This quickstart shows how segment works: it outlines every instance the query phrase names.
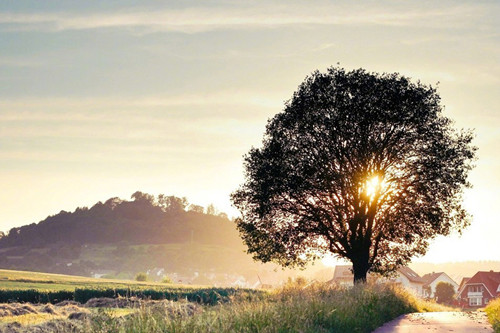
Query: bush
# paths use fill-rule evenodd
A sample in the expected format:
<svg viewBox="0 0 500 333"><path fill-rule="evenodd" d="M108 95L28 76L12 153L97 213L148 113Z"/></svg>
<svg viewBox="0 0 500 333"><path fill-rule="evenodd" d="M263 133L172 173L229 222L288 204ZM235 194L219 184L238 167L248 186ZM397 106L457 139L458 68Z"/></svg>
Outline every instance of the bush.
<svg viewBox="0 0 500 333"><path fill-rule="evenodd" d="M168 284L172 284L173 282L173 281L170 277L166 276L166 278L165 276L161 282L162 283Z"/></svg>
<svg viewBox="0 0 500 333"><path fill-rule="evenodd" d="M135 276L135 280L137 281L141 281L143 282L147 281L147 277L148 278L146 273L141 272L139 273Z"/></svg>
<svg viewBox="0 0 500 333"><path fill-rule="evenodd" d="M496 299L496 300L491 301L485 309L489 321L493 327L493 328L496 333L500 333L500 299Z"/></svg>
<svg viewBox="0 0 500 333"><path fill-rule="evenodd" d="M89 300L93 298L107 297L112 298L118 297L118 295L124 297L129 296L129 289L113 289L109 288L107 289L101 288L103 289L80 288L76 288L74 292L74 300L83 304Z"/></svg>

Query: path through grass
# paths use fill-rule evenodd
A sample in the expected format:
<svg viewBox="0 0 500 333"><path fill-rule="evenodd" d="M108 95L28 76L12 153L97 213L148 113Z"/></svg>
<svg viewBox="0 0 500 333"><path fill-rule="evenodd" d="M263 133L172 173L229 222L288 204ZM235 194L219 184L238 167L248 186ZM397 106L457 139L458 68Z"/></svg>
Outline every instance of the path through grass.
<svg viewBox="0 0 500 333"><path fill-rule="evenodd" d="M391 286L359 286L348 289L332 287L318 284L307 288L290 287L277 291L260 301L242 301L210 307L205 307L200 311L186 316L181 310L173 316L160 309L148 308L130 316L114 320L104 314L90 322L89 331L97 332L249 332L369 332L404 313L424 311L450 310L439 305L421 300L399 288Z"/></svg>

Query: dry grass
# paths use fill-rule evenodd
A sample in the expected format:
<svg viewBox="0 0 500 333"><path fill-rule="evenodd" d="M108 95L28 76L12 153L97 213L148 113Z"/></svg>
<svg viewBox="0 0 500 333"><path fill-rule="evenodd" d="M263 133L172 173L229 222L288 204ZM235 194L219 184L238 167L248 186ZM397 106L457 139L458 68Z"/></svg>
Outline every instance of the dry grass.
<svg viewBox="0 0 500 333"><path fill-rule="evenodd" d="M114 320L104 313L90 322L89 330L95 332L249 332L370 332L384 323L404 313L423 311L450 311L450 309L434 303L421 300L402 289L394 286L373 285L367 286L358 286L348 289L317 284L305 287L290 285L274 292L264 299L255 301L236 301L231 304L223 304L213 307L203 307L203 311L188 311L180 305L174 315L162 308L145 308L133 315Z"/></svg>
<svg viewBox="0 0 500 333"><path fill-rule="evenodd" d="M151 301L128 302L126 308L101 308L92 310L90 314L73 320L61 319L57 307L45 304L45 312L33 305L39 316L27 314L26 320L18 316L20 320L8 320L17 325L9 327L9 332L24 332L25 325L30 325L30 329L46 332L58 331L63 332L114 332L118 333L163 332L222 332L304 332L370 332L384 323L404 313L431 311L448 311L453 310L435 303L421 300L400 287L388 285L370 285L351 288L336 287L323 284L308 285L291 283L282 288L252 299L241 297L232 297L232 301L214 306L204 306L191 302ZM70 303L68 306L80 309Z"/></svg>
<svg viewBox="0 0 500 333"><path fill-rule="evenodd" d="M440 312L459 311L459 309L450 307L436 302L433 300L425 300L413 294L406 289L400 287L394 286L394 292L401 298L406 300L410 306L416 309L416 312Z"/></svg>
<svg viewBox="0 0 500 333"><path fill-rule="evenodd" d="M32 314L27 314L16 316L4 317L0 318L0 324L5 324L17 322L23 326L26 326L38 324L57 319L64 319L64 316L55 315L44 313L30 313Z"/></svg>

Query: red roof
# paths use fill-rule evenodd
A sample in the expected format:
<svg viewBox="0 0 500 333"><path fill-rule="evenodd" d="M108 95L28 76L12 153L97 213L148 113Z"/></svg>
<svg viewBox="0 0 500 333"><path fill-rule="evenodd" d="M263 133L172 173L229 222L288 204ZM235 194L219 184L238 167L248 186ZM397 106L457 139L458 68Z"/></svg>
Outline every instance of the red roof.
<svg viewBox="0 0 500 333"><path fill-rule="evenodd" d="M433 282L435 280L440 276L443 274L446 274L443 272L436 272L438 273L432 272L434 273L429 273L422 276L422 280L427 284L429 284Z"/></svg>
<svg viewBox="0 0 500 333"><path fill-rule="evenodd" d="M483 284L486 288L491 297L495 297L499 294L500 280L500 272L495 272L491 271L487 272L483 271L479 271L471 278L464 284L466 285Z"/></svg>
<svg viewBox="0 0 500 333"><path fill-rule="evenodd" d="M462 290L462 288L470 279L470 277L465 277L463 278L462 279L462 280L459 286L459 290Z"/></svg>

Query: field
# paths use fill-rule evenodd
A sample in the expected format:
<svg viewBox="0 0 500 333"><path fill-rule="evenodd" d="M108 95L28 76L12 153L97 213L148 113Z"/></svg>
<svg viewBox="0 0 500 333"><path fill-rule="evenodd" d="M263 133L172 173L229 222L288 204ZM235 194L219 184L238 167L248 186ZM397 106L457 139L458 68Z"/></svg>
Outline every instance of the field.
<svg viewBox="0 0 500 333"><path fill-rule="evenodd" d="M143 282L128 280L96 279L96 278L44 273L8 270L0 270L0 289L7 290L17 289L22 290L32 289L56 291L73 291L77 288L126 288L130 287L139 288L148 288L165 287L165 284L152 282ZM190 286L182 286L188 288L194 288Z"/></svg>
<svg viewBox="0 0 500 333"><path fill-rule="evenodd" d="M55 304L8 303L0 306L0 332L4 329L10 332L21 332L27 328L31 331L114 332L331 332L368 332L403 313L419 311L437 311L445 309L436 304L423 301L394 286L377 285L348 288L333 287L325 284L306 284L292 281L282 288L267 292L238 289L205 288L199 287L95 279L49 274L9 271L0 271L0 290L13 292L13 288L23 287L27 290L38 290L74 292L94 292L100 290L116 290L126 286L129 290L153 290L185 296L171 300L134 297L100 298L78 303L72 301ZM215 295L215 299L205 298L201 295ZM189 298L188 294L197 296Z"/></svg>
<svg viewBox="0 0 500 333"><path fill-rule="evenodd" d="M56 304L62 301L76 301L83 304L93 298L106 297L110 298L125 297L136 297L141 299L162 300L169 300L176 301L181 300L212 305L227 301L232 297L258 297L262 292L256 290L233 288L221 288L173 284L121 280L99 279L53 274L0 270L0 303L13 302L48 303Z"/></svg>
<svg viewBox="0 0 500 333"><path fill-rule="evenodd" d="M133 279L137 272L145 272L153 268L162 268L167 272L176 272L170 277L179 282L197 284L216 283L229 286L236 280L236 276L243 276L253 285L257 279L255 272L259 272L261 277L265 277L267 271L273 271L276 266L270 264L266 265L254 262L244 251L243 247L225 247L212 244L186 243L167 243L165 244L87 244L80 246L66 246L55 244L41 248L31 248L24 246L5 248L0 248L0 267L7 269L25 271L39 271L63 274L86 276L96 273L111 279ZM151 276L151 280L161 281L162 276ZM212 276L210 281L205 277L208 275ZM197 279L195 272L200 273ZM273 283L271 280L265 283Z"/></svg>

